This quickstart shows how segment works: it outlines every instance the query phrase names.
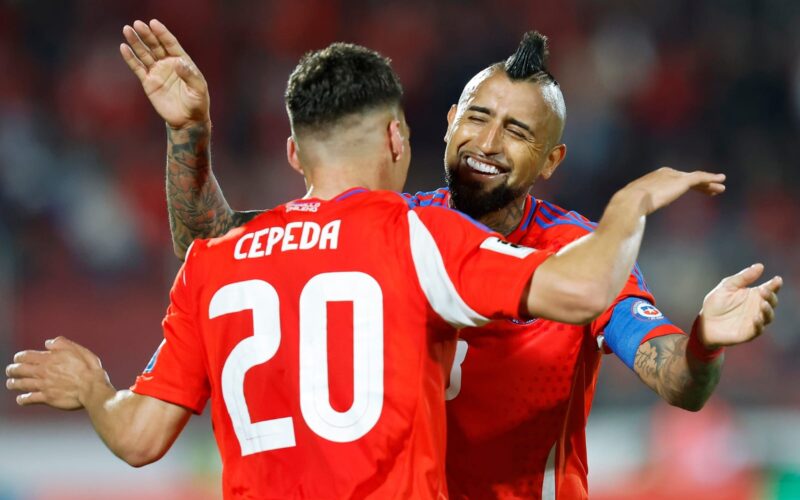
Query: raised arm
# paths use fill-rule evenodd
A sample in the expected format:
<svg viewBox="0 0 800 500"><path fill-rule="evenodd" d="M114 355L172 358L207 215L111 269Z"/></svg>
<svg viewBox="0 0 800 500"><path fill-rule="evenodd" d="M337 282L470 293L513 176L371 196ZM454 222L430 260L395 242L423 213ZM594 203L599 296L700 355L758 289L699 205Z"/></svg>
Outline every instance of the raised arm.
<svg viewBox="0 0 800 500"><path fill-rule="evenodd" d="M124 60L139 79L150 102L167 124L167 143L166 182L167 202L174 252L183 260L187 248L194 239L219 236L258 215L260 211L240 212L232 210L225 199L211 168L210 143L211 139L210 98L206 81L194 63L173 34L159 21L151 20L149 25L139 20L122 29L126 42L120 45L120 51Z"/></svg>
<svg viewBox="0 0 800 500"><path fill-rule="evenodd" d="M724 175L699 172L687 173L664 167L632 182L612 197L595 231L566 246L539 266L532 279L523 305L531 316L546 318L565 323L585 324L602 314L612 303L619 293L631 272L641 243L647 215L671 203L691 189L714 195L724 191Z"/></svg>
<svg viewBox="0 0 800 500"><path fill-rule="evenodd" d="M192 413L188 409L153 398L132 393L127 390L117 391L112 385L97 356L85 348L63 337L45 342L46 351L23 351L15 355L14 362L6 367L6 388L24 393L17 397L17 403L23 406L41 404L64 410L85 409L97 433L112 452L130 465L137 467L151 463L161 458L171 446L184 427Z"/></svg>
<svg viewBox="0 0 800 500"><path fill-rule="evenodd" d="M187 249L194 239L221 236L231 229L240 226L263 211L235 211L230 208L215 177L211 167L210 147L211 123L200 123L177 129L167 125L167 140L166 183L167 203L173 246L176 255L183 260Z"/></svg>
<svg viewBox="0 0 800 500"><path fill-rule="evenodd" d="M735 275L726 278L705 297L702 309L695 322L690 335L673 334L654 338L640 345L635 357L634 369L641 380L670 404L692 411L700 410L712 393L719 381L724 358L721 348L748 342L759 336L774 317L774 310L778 303L777 295L782 285L782 279L777 276L758 286L750 286L762 275L764 268L762 264L755 264Z"/></svg>

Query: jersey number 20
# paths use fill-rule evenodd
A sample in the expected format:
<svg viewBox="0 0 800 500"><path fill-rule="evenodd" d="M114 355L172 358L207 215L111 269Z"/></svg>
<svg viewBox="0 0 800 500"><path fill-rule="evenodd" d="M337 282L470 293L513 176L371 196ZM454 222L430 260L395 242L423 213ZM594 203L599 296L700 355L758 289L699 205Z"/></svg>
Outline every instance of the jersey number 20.
<svg viewBox="0 0 800 500"><path fill-rule="evenodd" d="M302 416L309 428L322 438L336 442L352 442L365 435L378 421L383 407L383 307L382 290L374 278L361 272L337 272L319 274L308 281L301 292L299 303L299 352L300 404ZM247 370L271 359L279 349L281 338L279 297L274 287L263 280L249 280L226 285L215 293L209 305L209 318L248 310L252 311L253 335L242 340L234 347L223 367L221 381L223 397L244 455L296 446L293 417L279 418L252 423L244 392L244 381ZM327 337L327 301L351 301L353 305L353 351L354 385L352 406L346 411L340 412L331 407L329 396Z"/></svg>

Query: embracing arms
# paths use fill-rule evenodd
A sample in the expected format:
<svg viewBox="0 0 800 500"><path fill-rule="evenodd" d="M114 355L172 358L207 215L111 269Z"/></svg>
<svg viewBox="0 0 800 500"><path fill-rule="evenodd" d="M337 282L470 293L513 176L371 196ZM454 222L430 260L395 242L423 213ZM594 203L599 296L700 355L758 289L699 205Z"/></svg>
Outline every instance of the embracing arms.
<svg viewBox="0 0 800 500"><path fill-rule="evenodd" d="M186 408L126 390L117 391L111 384L97 357L87 349L62 337L45 342L46 351L23 351L15 355L14 362L6 367L6 385L8 389L23 392L16 398L19 405L45 404L58 409L67 410L85 409L97 433L112 452L130 465L138 467L151 463L161 458L171 446L184 427L192 412Z"/></svg>

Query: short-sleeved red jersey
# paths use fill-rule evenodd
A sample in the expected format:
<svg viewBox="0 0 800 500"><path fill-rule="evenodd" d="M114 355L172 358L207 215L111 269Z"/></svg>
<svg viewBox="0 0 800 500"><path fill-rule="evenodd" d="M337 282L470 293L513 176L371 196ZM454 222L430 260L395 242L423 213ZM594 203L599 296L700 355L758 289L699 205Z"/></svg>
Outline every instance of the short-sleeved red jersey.
<svg viewBox="0 0 800 500"><path fill-rule="evenodd" d="M631 307L625 300L635 296L650 304L654 301L637 266L612 308L588 326L576 326L539 319L528 321L499 320L478 328L464 328L461 332L447 393L448 438L447 471L450 495L455 499L519 498L576 500L588 498L585 429L595 389L602 353L609 351L603 343L603 334L615 309ZM592 231L595 225L581 215L528 196L520 224L507 238L511 242L553 252ZM449 206L449 193L445 188L408 197L409 201L420 206ZM644 319L639 328L651 328L644 339L681 332L676 326L659 321L652 322Z"/></svg>
<svg viewBox="0 0 800 500"><path fill-rule="evenodd" d="M455 348L456 328L478 326L495 317L518 317L521 297L533 271L549 254L511 245L460 213L441 207L415 208L395 193L356 188L330 200L300 199L267 212L221 238L195 241L175 282L164 326L165 340L131 390L201 412L210 398L214 431L223 461L224 498L446 498L444 467L445 441L444 386Z"/></svg>

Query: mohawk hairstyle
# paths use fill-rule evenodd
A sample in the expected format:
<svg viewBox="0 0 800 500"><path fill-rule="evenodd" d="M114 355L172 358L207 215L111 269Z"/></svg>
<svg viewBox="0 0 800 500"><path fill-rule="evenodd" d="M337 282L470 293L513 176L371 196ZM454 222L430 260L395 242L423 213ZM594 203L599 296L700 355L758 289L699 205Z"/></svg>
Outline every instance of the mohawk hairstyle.
<svg viewBox="0 0 800 500"><path fill-rule="evenodd" d="M333 125L346 116L366 111L384 105L400 104L403 91L398 77L391 67L389 59L374 51L358 45L346 43L334 43L323 49L310 52L304 55L290 76L284 97L293 129L299 128L314 131Z"/></svg>
<svg viewBox="0 0 800 500"><path fill-rule="evenodd" d="M537 31L528 31L524 35L515 53L508 57L505 62L500 63L511 80L528 81L539 83L550 83L558 85L556 80L546 67L546 62L549 55L548 38Z"/></svg>

